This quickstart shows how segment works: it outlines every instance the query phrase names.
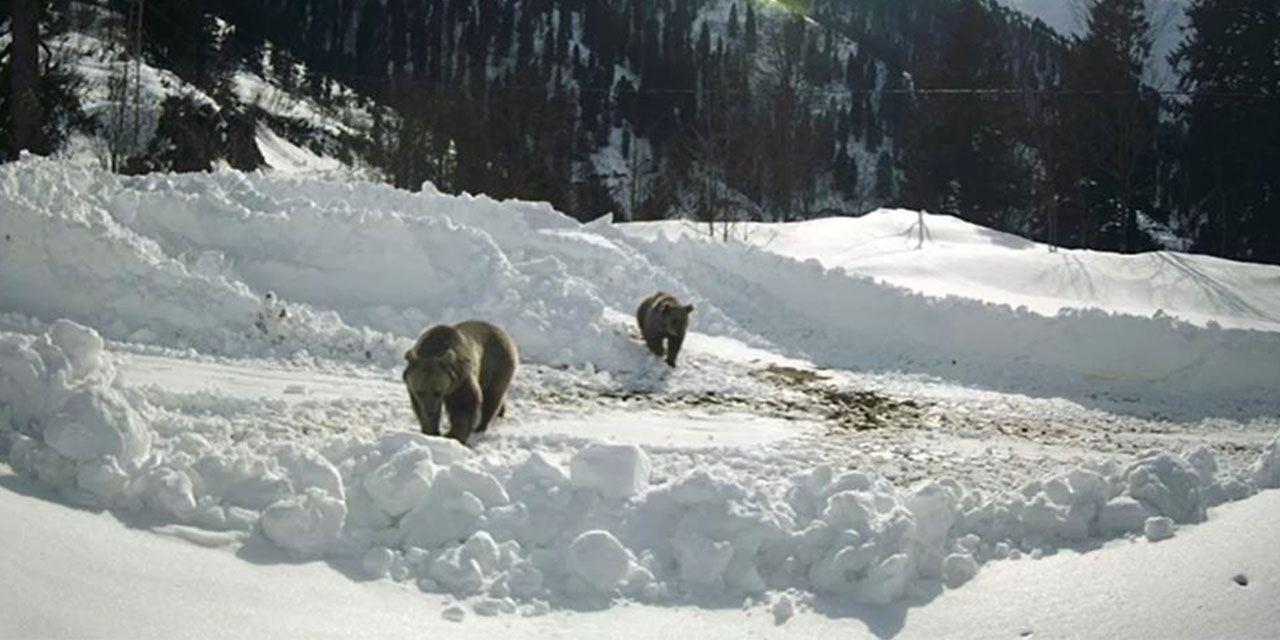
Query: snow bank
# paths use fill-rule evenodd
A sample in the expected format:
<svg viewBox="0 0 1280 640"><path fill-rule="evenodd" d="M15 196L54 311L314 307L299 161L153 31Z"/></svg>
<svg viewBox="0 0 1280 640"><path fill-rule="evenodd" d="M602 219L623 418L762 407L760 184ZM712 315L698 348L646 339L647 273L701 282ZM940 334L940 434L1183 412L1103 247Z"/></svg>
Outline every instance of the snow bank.
<svg viewBox="0 0 1280 640"><path fill-rule="evenodd" d="M815 259L826 267L842 269L936 297L957 296L1028 309L1051 317L1064 308L1091 308L1150 318L1159 312L1206 327L1212 322L1231 328L1280 331L1280 266L1232 261L1205 255L1167 252L1128 254L1051 247L953 217L905 210L880 209L859 217L830 217L790 223L739 223L732 237L768 251L800 261ZM705 227L682 221L659 221L624 225L627 234L650 239L659 235L706 239ZM916 230L922 220L929 234L921 247Z"/></svg>
<svg viewBox="0 0 1280 640"><path fill-rule="evenodd" d="M65 317L90 326L109 338L230 356L292 356L301 354L395 365L405 344L427 325L480 317L509 329L528 361L635 373L650 369L654 361L628 333L636 302L659 287L697 304L696 331L767 347L833 367L922 372L977 385L1080 398L1100 391L1195 405L1228 397L1233 406L1274 404L1272 390L1280 386L1280 333L1194 326L1167 316L1142 317L1087 310L1062 311L1056 317L963 298L938 299L754 248L692 240L639 239L603 221L582 225L541 204L444 195L429 188L417 194L369 183L328 181L313 177L225 173L125 177L34 158L0 167L0 225L8 239L0 256L0 307L49 320Z"/></svg>
<svg viewBox="0 0 1280 640"><path fill-rule="evenodd" d="M635 370L647 363L644 352L603 319L606 306L627 309L658 284L680 291L679 285L620 246L583 231L578 224L544 205L496 202L484 197L412 194L380 185L234 173L123 177L37 158L0 167L0 223L8 240L0 259L0 307L48 319L67 317L95 328L110 338L235 356L288 355L303 351L320 356L396 364L407 340L429 324L479 317L495 321L513 333L524 357L536 362Z"/></svg>
<svg viewBox="0 0 1280 640"><path fill-rule="evenodd" d="M1150 317L1117 314L1097 309L1064 309L1054 316L968 298L932 297L825 266L813 259L801 262L751 246L681 237L673 241L660 234L650 240L631 238L631 242L651 260L680 276L698 296L782 350L834 368L897 369L922 372L981 385L994 385L1047 394L1079 397L1099 392L1205 400L1230 396L1233 406L1271 404L1274 389L1280 386L1280 333L1195 326L1160 313Z"/></svg>
<svg viewBox="0 0 1280 640"><path fill-rule="evenodd" d="M1193 451L1188 460L1169 452L1145 451L1128 464L1101 463L1030 483L1015 492L988 495L944 478L904 489L870 473L821 466L777 484L761 484L749 469L690 469L652 484L648 453L630 445L583 444L562 464L540 453L480 455L449 440L404 431L363 437L344 432L314 441L311 447L261 434L205 434L152 424L154 410L139 396L117 387L112 359L94 330L61 320L42 336L0 335L0 451L15 470L52 486L81 503L147 514L150 520L265 537L292 558L349 557L371 574L414 583L421 589L470 599L478 614L535 610L568 599L680 602L692 597L739 598L778 589L830 594L854 603L881 604L899 600L921 581L942 581L953 588L965 583L989 560L1024 552L1035 557L1086 539L1141 534L1160 540L1178 523L1201 521L1213 495L1240 497L1270 479L1276 456L1274 445L1258 461L1256 478L1223 477L1207 447Z"/></svg>

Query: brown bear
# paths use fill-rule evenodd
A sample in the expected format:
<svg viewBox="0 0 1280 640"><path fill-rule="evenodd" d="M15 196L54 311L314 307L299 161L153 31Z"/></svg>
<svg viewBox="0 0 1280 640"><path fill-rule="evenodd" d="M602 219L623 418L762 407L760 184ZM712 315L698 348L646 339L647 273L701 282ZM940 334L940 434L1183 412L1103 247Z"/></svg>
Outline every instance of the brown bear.
<svg viewBox="0 0 1280 640"><path fill-rule="evenodd" d="M511 338L501 328L483 321L471 320L452 325L435 325L423 331L412 348L405 352L406 364L403 375L415 414L425 435L440 436L441 406L448 412L450 425L448 436L465 444L472 432L484 432L496 415L505 415L505 396L518 364L517 348Z"/></svg>
<svg viewBox="0 0 1280 640"><path fill-rule="evenodd" d="M643 339L651 352L660 357L665 356L667 365L674 367L688 328L689 316L693 309L693 305L683 305L673 296L659 290L643 300L637 311L637 319Z"/></svg>

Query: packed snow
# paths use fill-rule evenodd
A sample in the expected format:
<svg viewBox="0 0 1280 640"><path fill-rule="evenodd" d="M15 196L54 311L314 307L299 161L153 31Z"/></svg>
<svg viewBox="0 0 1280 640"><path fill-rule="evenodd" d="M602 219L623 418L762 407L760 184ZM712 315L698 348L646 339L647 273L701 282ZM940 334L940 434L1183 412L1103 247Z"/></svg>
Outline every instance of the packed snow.
<svg viewBox="0 0 1280 640"><path fill-rule="evenodd" d="M1209 319L1204 324L1094 305L1049 315L992 300L945 296L857 274L835 250L790 258L786 248L717 242L598 222L582 225L542 205L276 174L219 173L126 177L34 157L0 168L0 461L71 503L106 510L207 546L249 550L279 562L329 561L364 579L392 581L453 599L439 614L446 621L608 607L618 602L719 607L768 602L779 624L834 600L845 606L889 607L944 587L961 592L981 582L988 565L1121 539L1177 544L1218 506L1280 485L1280 332L1227 326L1219 309L1170 293ZM402 352L424 325L486 318L509 330L524 357L508 416L467 446L418 433L398 376ZM676 370L653 358L635 336L633 306L658 287L696 304L692 333ZM1223 266L1252 299L1277 288L1250 265ZM983 266L1017 261L995 243ZM865 221L886 226L904 217L888 211ZM912 248L896 261L925 264Z"/></svg>

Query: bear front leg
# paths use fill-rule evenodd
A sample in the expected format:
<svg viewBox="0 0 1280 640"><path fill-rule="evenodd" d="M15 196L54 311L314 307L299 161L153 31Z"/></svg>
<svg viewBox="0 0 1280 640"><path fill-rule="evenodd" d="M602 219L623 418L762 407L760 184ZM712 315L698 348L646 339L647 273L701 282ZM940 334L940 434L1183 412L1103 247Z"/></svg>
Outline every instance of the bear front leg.
<svg viewBox="0 0 1280 640"><path fill-rule="evenodd" d="M481 406L481 393L474 380L465 382L457 391L445 398L445 406L449 414L450 428L448 436L465 445L470 435L480 422Z"/></svg>
<svg viewBox="0 0 1280 640"><path fill-rule="evenodd" d="M441 415L441 408L438 406L431 408L424 407L422 402L410 391L411 405L420 425L421 432L426 435L431 436L439 436L440 432L439 427Z"/></svg>
<svg viewBox="0 0 1280 640"><path fill-rule="evenodd" d="M662 358L665 355L666 351L663 344L663 337L656 332L648 332L644 334L645 342L649 350L655 355Z"/></svg>
<svg viewBox="0 0 1280 640"><path fill-rule="evenodd" d="M681 348L685 336L673 336L668 338L667 353L666 361L669 366L674 367L676 366L676 359Z"/></svg>

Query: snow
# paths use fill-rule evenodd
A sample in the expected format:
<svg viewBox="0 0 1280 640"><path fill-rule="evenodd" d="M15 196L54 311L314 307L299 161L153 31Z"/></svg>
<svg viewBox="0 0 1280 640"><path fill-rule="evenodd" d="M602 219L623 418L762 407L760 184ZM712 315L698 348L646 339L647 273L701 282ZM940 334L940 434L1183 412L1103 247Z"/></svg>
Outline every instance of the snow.
<svg viewBox="0 0 1280 640"><path fill-rule="evenodd" d="M625 499L640 493L648 486L651 466L647 455L636 445L627 445L594 444L583 449L570 460L570 477L575 488L599 491L604 496L616 499Z"/></svg>
<svg viewBox="0 0 1280 640"><path fill-rule="evenodd" d="M137 415L155 415L142 397L119 385L110 351L100 352L78 379L67 373L98 345L90 330L63 322L40 336L11 335L1 340L4 371L21 371L20 364L45 373L45 386L5 384L7 405L29 408L27 420L11 425L9 459L16 470L62 491L68 499L150 515L162 522L260 534L290 559L357 557L369 573L382 573L462 598L487 597L476 611L493 613L532 603L614 590L642 601L670 602L683 592L717 598L783 588L833 595L853 603L884 605L906 597L917 583L940 577L950 586L961 586L977 572L979 556L999 542L1040 556L1064 543L1130 528L1099 520L1099 508L1116 496L1128 496L1149 513L1188 523L1203 520L1206 506L1201 475L1183 458L1168 452L1145 452L1123 470L1113 464L1072 470L1027 484L1019 493L986 496L950 480L906 490L872 474L823 466L781 479L773 492L763 490L752 470L690 468L653 487L651 456L634 444L586 443L568 459L568 472L543 455L479 455L450 441L409 432L390 432L367 439L339 433L308 442L264 442L256 453L214 434L146 432L151 454L118 448L83 457L81 448L60 448L60 417L82 397L133 399ZM100 404L88 404L93 420L80 420L85 441L118 431L119 420L101 418ZM1196 450L1201 468L1217 468L1209 453ZM55 343L58 336L78 336L65 351Z"/></svg>
<svg viewBox="0 0 1280 640"><path fill-rule="evenodd" d="M1228 328L1280 331L1280 267L1163 251L1132 255L1062 248L1050 253L1048 246L943 215L924 214L928 238L920 250L914 228L919 213L905 210L878 210L860 217L839 217L780 224L739 223L735 235L753 245L798 260L815 259L828 268L838 268L940 298L955 296L1028 309L1045 316L1057 315L1062 309L1098 309L1117 314L1151 317L1159 313L1204 326L1212 322ZM647 238L705 235L705 229L676 221L627 224L624 229Z"/></svg>
<svg viewBox="0 0 1280 640"><path fill-rule="evenodd" d="M1212 514L1277 483L1277 332L1121 314L1106 306L1045 316L1001 302L931 296L820 264L760 247L664 236L664 228L579 224L541 204L402 192L382 186L302 175L220 173L124 177L32 157L0 168L0 232L11 235L0 256L0 412L0 454L23 486L209 548L200 551L291 568L327 563L356 579L401 585L432 624L483 628L488 617L552 618L557 629L588 629L599 622L567 622L564 610L645 603L640 618L761 605L791 633L840 620L820 612L829 606L864 608L879 626L905 603L978 589L992 569L1131 539L1160 517L1181 525L1171 547L1216 524ZM505 416L468 446L418 433L399 378L402 352L423 325L483 316L509 329L525 356ZM635 302L659 287L699 307L680 368L670 369L647 353L632 327ZM745 616L706 622L722 636ZM83 631L73 620L53 630Z"/></svg>
<svg viewBox="0 0 1280 640"><path fill-rule="evenodd" d="M880 610L816 609L784 594L747 610L676 607L621 607L602 613L551 612L517 621L468 616L466 607L423 596L417 589L379 581L354 582L322 563L248 562L232 554L126 526L107 514L65 507L31 481L0 475L0 533L9 551L0 562L7 579L0 582L0 635L22 637L227 637L290 636L372 638L413 635L479 639L502 631L530 635L652 637L655 629L676 627L689 636L712 638L842 635L912 638L1013 636L1030 630L1036 637L1274 637L1279 630L1271 610L1280 590L1280 561L1270 548L1275 541L1253 533L1280 528L1280 493L1273 492L1216 509L1210 520L1159 544L1118 543L1083 554L1066 551L1038 561L1009 561L989 566L963 587L905 607ZM1121 583L1100 582L1098 575L1126 576Z"/></svg>
<svg viewBox="0 0 1280 640"><path fill-rule="evenodd" d="M601 530L590 530L582 533L571 542L568 548L568 565L570 570L599 592L607 594L612 592L626 577L632 562L626 549L610 532Z"/></svg>
<svg viewBox="0 0 1280 640"><path fill-rule="evenodd" d="M1256 483L1259 488L1275 489L1280 487L1280 432L1266 447L1265 451L1258 461L1256 471Z"/></svg>
<svg viewBox="0 0 1280 640"><path fill-rule="evenodd" d="M314 172L318 173L337 172L343 168L342 164L337 160L320 156L296 145L281 137L265 124L259 123L255 136L258 147L267 165L278 171L288 173L297 173Z"/></svg>
<svg viewBox="0 0 1280 640"><path fill-rule="evenodd" d="M1148 518L1144 523L1143 528L1144 535L1149 542L1156 542L1173 537L1175 529L1174 519L1166 517L1160 516Z"/></svg>

